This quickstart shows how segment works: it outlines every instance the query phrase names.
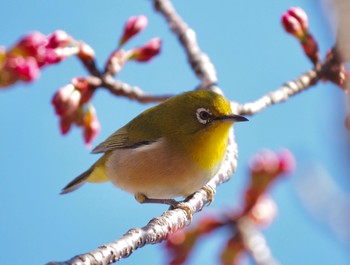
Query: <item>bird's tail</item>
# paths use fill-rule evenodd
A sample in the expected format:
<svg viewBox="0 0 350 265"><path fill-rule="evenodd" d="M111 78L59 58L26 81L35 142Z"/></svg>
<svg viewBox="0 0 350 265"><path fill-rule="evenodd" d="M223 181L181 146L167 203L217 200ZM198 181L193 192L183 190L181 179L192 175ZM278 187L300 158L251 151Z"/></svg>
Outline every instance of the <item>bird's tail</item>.
<svg viewBox="0 0 350 265"><path fill-rule="evenodd" d="M64 187L60 193L61 194L66 194L76 190L77 189L87 182L99 183L104 182L109 180L109 179L105 173L104 166L104 165L106 158L105 156L102 156L97 162L86 171L81 174L70 182Z"/></svg>
<svg viewBox="0 0 350 265"><path fill-rule="evenodd" d="M60 193L61 195L69 193L81 187L86 181L92 172L93 170L92 166L90 169L81 174L70 182L62 189Z"/></svg>

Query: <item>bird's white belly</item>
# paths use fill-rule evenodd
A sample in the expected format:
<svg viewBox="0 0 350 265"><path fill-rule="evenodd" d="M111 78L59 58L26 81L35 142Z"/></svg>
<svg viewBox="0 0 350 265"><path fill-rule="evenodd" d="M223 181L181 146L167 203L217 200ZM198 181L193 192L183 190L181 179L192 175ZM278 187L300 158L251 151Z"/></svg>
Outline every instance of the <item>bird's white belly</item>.
<svg viewBox="0 0 350 265"><path fill-rule="evenodd" d="M169 148L170 145L165 144L166 139L161 139L156 142L151 144L135 148L114 150L106 162L106 173L112 183L120 188L133 194L140 193L145 194L148 198L163 199L174 198L180 196L187 196L198 190L206 184L216 172L204 170L200 169L184 154L173 148Z"/></svg>

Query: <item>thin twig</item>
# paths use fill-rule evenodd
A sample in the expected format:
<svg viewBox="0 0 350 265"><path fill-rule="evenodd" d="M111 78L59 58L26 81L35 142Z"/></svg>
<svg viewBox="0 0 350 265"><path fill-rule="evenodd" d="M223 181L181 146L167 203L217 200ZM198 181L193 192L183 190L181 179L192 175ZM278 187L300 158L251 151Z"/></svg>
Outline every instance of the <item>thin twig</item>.
<svg viewBox="0 0 350 265"><path fill-rule="evenodd" d="M259 99L253 102L249 103L242 104L238 104L234 102L232 103L232 107L237 114L246 115L252 115L257 113L269 106L279 103L281 103L287 100L292 96L296 95L305 90L316 84L319 79L318 71L314 70L310 70L302 75L296 79L292 81L287 82L281 87L275 91L269 93L265 95Z"/></svg>
<svg viewBox="0 0 350 265"><path fill-rule="evenodd" d="M112 76L106 75L108 76L95 77L95 76L86 78L91 85L96 88L102 88L106 89L113 94L117 96L123 96L129 99L135 100L141 103L152 103L163 102L173 95L154 95L146 94L140 87L136 86L132 86L119 80L115 80Z"/></svg>
<svg viewBox="0 0 350 265"><path fill-rule="evenodd" d="M95 60L87 59L80 58L81 61L85 68L91 75L91 76L85 78L91 85L94 89L99 88L103 88L109 90L113 94L117 96L121 96L126 97L132 100L135 100L141 103L155 103L162 102L172 95L151 95L144 92L140 87L136 86L132 86L119 80L116 80L112 75L102 73L97 67Z"/></svg>
<svg viewBox="0 0 350 265"><path fill-rule="evenodd" d="M165 18L167 20L168 24L173 32L178 38L186 52L188 60L193 70L201 81L201 85L200 88L206 88L216 83L217 83L217 79L216 72L215 68L207 54L202 52L197 42L196 35L195 31L190 28L177 13L175 9L169 0L154 0L154 4L157 11L161 13Z"/></svg>

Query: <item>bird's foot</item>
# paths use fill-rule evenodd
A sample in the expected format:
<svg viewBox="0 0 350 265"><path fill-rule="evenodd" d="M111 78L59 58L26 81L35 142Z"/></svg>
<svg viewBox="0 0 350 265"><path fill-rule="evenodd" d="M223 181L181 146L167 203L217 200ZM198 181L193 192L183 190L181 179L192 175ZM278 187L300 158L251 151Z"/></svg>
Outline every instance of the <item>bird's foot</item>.
<svg viewBox="0 0 350 265"><path fill-rule="evenodd" d="M192 217L194 213L194 211L188 206L187 206L185 202L193 195L191 195L188 197L183 201L177 201L174 199L159 199L149 198L145 195L141 193L136 193L135 195L135 199L140 203L154 203L165 204L170 205L170 206L169 210L180 209L184 211L186 211L185 212L190 224L192 221Z"/></svg>
<svg viewBox="0 0 350 265"><path fill-rule="evenodd" d="M149 198L145 195L141 193L137 193L135 194L135 198L139 203L143 204L144 203L152 203L165 204L169 205L173 207L177 205L179 203L176 200L172 199L157 199Z"/></svg>
<svg viewBox="0 0 350 265"><path fill-rule="evenodd" d="M206 192L208 197L208 201L207 205L209 206L214 200L214 196L216 192L215 191L211 186L207 185L201 188Z"/></svg>

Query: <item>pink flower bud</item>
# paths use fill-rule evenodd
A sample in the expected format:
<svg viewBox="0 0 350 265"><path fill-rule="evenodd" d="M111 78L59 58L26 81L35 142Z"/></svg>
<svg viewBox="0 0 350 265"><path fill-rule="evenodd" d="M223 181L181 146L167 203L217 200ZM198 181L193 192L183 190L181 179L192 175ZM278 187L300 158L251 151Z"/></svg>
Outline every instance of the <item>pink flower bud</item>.
<svg viewBox="0 0 350 265"><path fill-rule="evenodd" d="M145 62L150 60L155 56L159 54L161 47L161 39L159 38L153 38L144 45L143 47L137 48L131 51L130 58L139 62Z"/></svg>
<svg viewBox="0 0 350 265"><path fill-rule="evenodd" d="M14 56L15 57L11 57L7 58L6 64L5 68L7 68L11 74L18 76L17 80L18 79L19 79L23 81L28 82L32 81L40 76L40 70L38 65L36 59L32 57L28 57Z"/></svg>
<svg viewBox="0 0 350 265"><path fill-rule="evenodd" d="M68 84L57 91L52 100L52 104L54 105L55 111L57 115L61 116L73 114L77 110L80 105L81 97L81 93L77 90L75 88L72 84Z"/></svg>
<svg viewBox="0 0 350 265"><path fill-rule="evenodd" d="M286 31L299 39L302 39L305 34L301 25L297 19L289 14L290 13L284 13L282 17L282 24L284 28Z"/></svg>
<svg viewBox="0 0 350 265"><path fill-rule="evenodd" d="M293 154L287 149L283 149L278 151L279 167L280 174L283 174L292 172L295 168L296 162Z"/></svg>
<svg viewBox="0 0 350 265"><path fill-rule="evenodd" d="M258 199L256 203L253 207L250 212L250 217L257 225L266 226L267 226L272 223L275 218L276 218L278 210L276 205L272 198L267 195L263 195L258 198Z"/></svg>
<svg viewBox="0 0 350 265"><path fill-rule="evenodd" d="M31 56L36 58L39 59L45 54L45 47L48 41L46 36L39 32L32 32L22 38L9 52L10 55L14 55Z"/></svg>
<svg viewBox="0 0 350 265"><path fill-rule="evenodd" d="M93 140L98 134L100 130L100 124L97 117L95 109L91 104L84 116L83 133L84 140L87 146L90 146Z"/></svg>
<svg viewBox="0 0 350 265"><path fill-rule="evenodd" d="M57 54L56 50L49 48L47 48L45 54L45 58L41 66L45 65L46 64L54 64L59 62L64 58L62 58Z"/></svg>
<svg viewBox="0 0 350 265"><path fill-rule="evenodd" d="M86 104L91 98L95 90L94 88L96 87L91 86L89 82L86 78L78 77L74 78L73 78L71 82L74 86L81 94L80 105Z"/></svg>
<svg viewBox="0 0 350 265"><path fill-rule="evenodd" d="M73 40L71 36L69 35L64 31L60 30L57 30L54 32L48 37L48 41L47 48L51 48L54 49L58 47L64 47L68 45Z"/></svg>
<svg viewBox="0 0 350 265"><path fill-rule="evenodd" d="M144 16L144 15L140 15L138 16L134 16L129 18L125 25L124 31L123 35L120 40L120 46L124 44L131 38L142 31L147 25L148 23L147 17Z"/></svg>
<svg viewBox="0 0 350 265"><path fill-rule="evenodd" d="M60 126L61 134L64 135L68 133L72 125L73 121L71 117L71 116L66 115L68 116L61 116L60 121Z"/></svg>
<svg viewBox="0 0 350 265"><path fill-rule="evenodd" d="M92 47L87 44L83 42L79 42L79 50L78 54L77 54L79 58L86 60L93 60L95 57L95 52L92 48Z"/></svg>
<svg viewBox="0 0 350 265"><path fill-rule="evenodd" d="M307 15L303 9L299 7L291 7L293 8L289 8L287 12L293 17L297 19L304 33L307 33L308 31L308 19Z"/></svg>

